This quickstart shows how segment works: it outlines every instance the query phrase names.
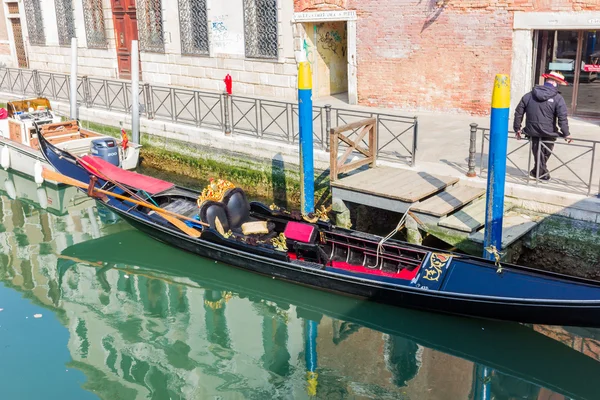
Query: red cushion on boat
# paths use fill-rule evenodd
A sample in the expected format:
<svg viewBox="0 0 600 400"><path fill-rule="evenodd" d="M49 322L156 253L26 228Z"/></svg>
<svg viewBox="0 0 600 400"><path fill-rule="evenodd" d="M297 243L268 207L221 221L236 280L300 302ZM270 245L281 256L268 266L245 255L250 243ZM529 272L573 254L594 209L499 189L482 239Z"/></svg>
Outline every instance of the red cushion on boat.
<svg viewBox="0 0 600 400"><path fill-rule="evenodd" d="M284 234L287 239L294 240L300 242L307 243L311 243L315 241L316 235L316 230L315 226L309 224L291 221L287 223Z"/></svg>
<svg viewBox="0 0 600 400"><path fill-rule="evenodd" d="M114 165L98 157L96 157L87 155L81 158L85 162L81 165L92 174L96 173L93 169L87 168L85 164L86 163L93 167L108 178L116 181L122 184L138 189L143 190L150 194L155 194L174 187L172 183L134 172L125 170Z"/></svg>

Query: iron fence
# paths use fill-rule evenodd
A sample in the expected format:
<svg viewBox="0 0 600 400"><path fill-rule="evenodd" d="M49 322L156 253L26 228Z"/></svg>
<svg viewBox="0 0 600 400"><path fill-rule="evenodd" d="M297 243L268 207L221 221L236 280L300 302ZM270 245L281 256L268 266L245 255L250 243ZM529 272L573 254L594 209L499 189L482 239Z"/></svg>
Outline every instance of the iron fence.
<svg viewBox="0 0 600 400"><path fill-rule="evenodd" d="M540 140L538 147L535 141L525 137L521 139L516 138L514 132L509 132L507 155L507 180L529 186L542 184L550 188L559 188L564 191L588 195L600 193L600 175L595 167L600 161L597 150L600 150L600 141L596 140L573 138L571 144L559 137L556 141L548 140ZM482 178L487 175L487 157L486 150L489 146L489 128L480 128L475 124L471 124L472 147L476 147L474 141L481 137L481 143L479 154L470 151L469 164L471 174L476 164L475 158L479 157L479 174ZM549 156L547 171L542 170L540 161L545 152Z"/></svg>
<svg viewBox="0 0 600 400"><path fill-rule="evenodd" d="M223 94L191 89L157 86L146 83L140 85L140 111L147 118L200 127L209 127L223 130L227 133L292 144L299 141L298 107L297 103ZM342 125L366 118L376 118L378 133L377 154L379 158L415 165L417 148L418 120L414 117L368 112L326 106L313 106L313 131L315 148L329 151L329 136L332 125ZM0 68L0 91L8 92L25 96L42 96L51 100L70 101L70 76L66 74L11 68ZM78 79L78 102L86 107L126 113L131 112L131 85L129 81L106 79L83 76ZM347 132L350 139L357 132Z"/></svg>

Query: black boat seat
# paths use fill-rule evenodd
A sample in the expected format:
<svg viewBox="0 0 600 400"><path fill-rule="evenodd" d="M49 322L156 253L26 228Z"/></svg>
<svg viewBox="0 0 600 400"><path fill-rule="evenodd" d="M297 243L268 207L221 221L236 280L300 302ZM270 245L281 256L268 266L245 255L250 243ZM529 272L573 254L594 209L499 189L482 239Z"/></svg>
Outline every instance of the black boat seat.
<svg viewBox="0 0 600 400"><path fill-rule="evenodd" d="M250 205L244 192L241 188L234 188L227 191L224 196L222 201L225 205L229 221L230 228L233 230L239 229L243 223L250 221Z"/></svg>
<svg viewBox="0 0 600 400"><path fill-rule="evenodd" d="M202 205L199 212L199 216L201 221L209 224L210 228L217 229L215 221L217 217L218 218L223 228L224 232L228 232L231 228L225 205L219 202L211 201L205 201Z"/></svg>

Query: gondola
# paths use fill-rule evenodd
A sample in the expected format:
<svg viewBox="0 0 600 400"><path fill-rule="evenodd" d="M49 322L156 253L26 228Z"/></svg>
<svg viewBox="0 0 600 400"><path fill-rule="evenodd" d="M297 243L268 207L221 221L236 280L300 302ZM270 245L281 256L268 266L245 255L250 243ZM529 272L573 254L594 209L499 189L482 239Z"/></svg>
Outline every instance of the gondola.
<svg viewBox="0 0 600 400"><path fill-rule="evenodd" d="M365 302L308 288L295 288L289 283L271 279L196 257L185 252L170 252L166 245L156 244L144 234L132 229L66 247L56 263L60 289L67 280L72 268L96 268L98 280L108 282L102 272L114 268L132 277L138 276L165 281L177 285L180 281L188 285L193 283L211 293L226 293L255 302L266 301L283 309L293 305L298 317L319 321L324 315L342 321L413 341L423 346L483 365L494 370L551 390L572 399L596 399L600 389L596 377L600 372L600 363L586 355L521 324L442 315Z"/></svg>
<svg viewBox="0 0 600 400"><path fill-rule="evenodd" d="M160 241L195 254L278 279L386 304L423 310L482 318L553 325L600 326L600 283L594 281L443 251L334 226L323 216L291 212L257 202L249 202L243 190L225 181L214 181L203 191L195 191L155 178L120 169L95 156L77 157L52 145L40 134L40 147L45 158L61 175L51 177L83 188L91 196L139 230ZM43 171L48 178L52 171Z"/></svg>

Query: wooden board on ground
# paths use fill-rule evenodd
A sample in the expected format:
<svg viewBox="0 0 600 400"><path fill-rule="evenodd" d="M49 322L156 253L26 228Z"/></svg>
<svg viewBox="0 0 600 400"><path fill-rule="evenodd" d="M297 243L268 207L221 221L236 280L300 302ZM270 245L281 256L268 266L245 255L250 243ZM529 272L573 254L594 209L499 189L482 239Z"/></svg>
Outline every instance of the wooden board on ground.
<svg viewBox="0 0 600 400"><path fill-rule="evenodd" d="M474 232L484 226L485 222L486 202L485 198L482 198L451 215L441 218L438 224L440 226L468 233ZM509 211L513 206L511 203L505 202L504 207L505 213Z"/></svg>
<svg viewBox="0 0 600 400"><path fill-rule="evenodd" d="M423 213L439 217L444 216L465 205L485 194L485 189L459 185L455 185L436 195L427 199L412 207L412 211Z"/></svg>
<svg viewBox="0 0 600 400"><path fill-rule="evenodd" d="M510 211L503 216L502 248L504 249L526 234L532 229L541 221L542 217L531 217L514 211ZM478 231L473 233L469 236L469 239L477 243L483 243L484 239L484 228Z"/></svg>
<svg viewBox="0 0 600 400"><path fill-rule="evenodd" d="M398 200L409 203L414 203L422 199L440 191L457 182L459 178L445 177L431 174L424 172L419 172L397 168L378 167L369 169L335 181L331 183L331 186Z"/></svg>

